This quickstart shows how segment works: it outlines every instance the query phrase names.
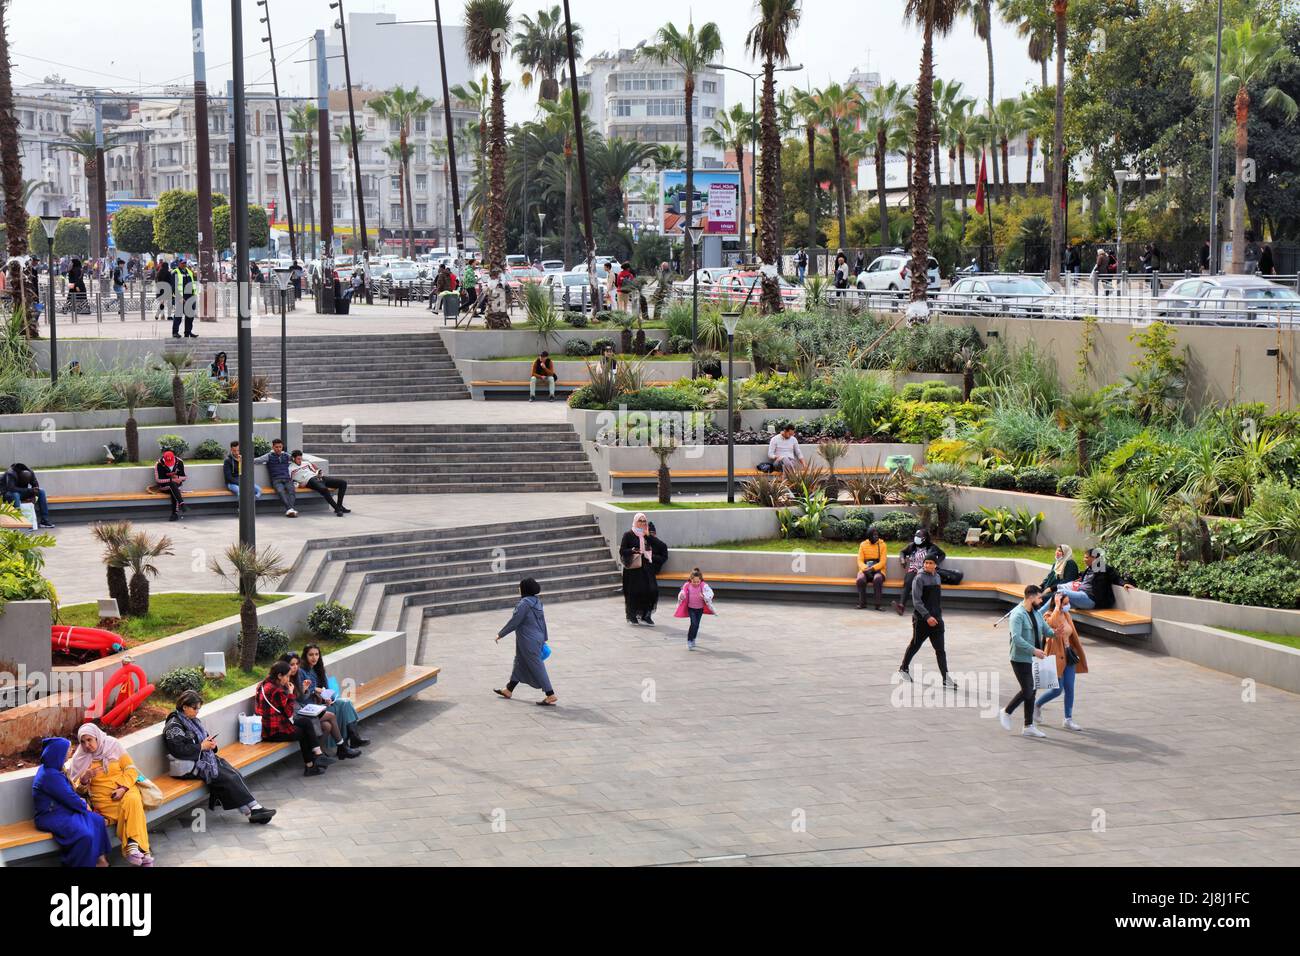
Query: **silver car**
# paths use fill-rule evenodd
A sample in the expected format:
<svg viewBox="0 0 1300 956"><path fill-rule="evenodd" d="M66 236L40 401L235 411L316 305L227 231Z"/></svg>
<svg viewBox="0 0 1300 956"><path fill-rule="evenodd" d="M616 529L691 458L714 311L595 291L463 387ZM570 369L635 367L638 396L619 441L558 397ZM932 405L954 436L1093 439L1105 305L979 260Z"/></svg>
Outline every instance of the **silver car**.
<svg viewBox="0 0 1300 956"><path fill-rule="evenodd" d="M1053 315L1061 313L1058 294L1052 286L1039 277L1026 275L1002 275L990 274L970 276L959 279L945 292L937 294L935 298L938 308L967 313L1032 316Z"/></svg>
<svg viewBox="0 0 1300 956"><path fill-rule="evenodd" d="M1264 322L1282 319L1288 322L1300 321L1300 295L1295 290L1258 276L1235 276L1198 276L1177 281L1160 297L1155 306L1156 314L1166 318L1195 319L1216 323Z"/></svg>

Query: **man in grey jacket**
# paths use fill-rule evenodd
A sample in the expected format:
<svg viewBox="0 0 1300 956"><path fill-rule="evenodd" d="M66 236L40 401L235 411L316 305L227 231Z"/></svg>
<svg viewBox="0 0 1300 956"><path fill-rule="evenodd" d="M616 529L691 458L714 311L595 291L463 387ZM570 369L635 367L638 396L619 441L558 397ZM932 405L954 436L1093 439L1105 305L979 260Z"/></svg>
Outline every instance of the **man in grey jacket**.
<svg viewBox="0 0 1300 956"><path fill-rule="evenodd" d="M913 637L905 653L899 672L903 680L912 681L909 669L911 661L926 640L930 641L934 649L944 686L956 689L956 683L948 673L944 638L945 634L941 603L941 582L938 575L938 562L934 556L926 556L922 569L912 581L913 619Z"/></svg>

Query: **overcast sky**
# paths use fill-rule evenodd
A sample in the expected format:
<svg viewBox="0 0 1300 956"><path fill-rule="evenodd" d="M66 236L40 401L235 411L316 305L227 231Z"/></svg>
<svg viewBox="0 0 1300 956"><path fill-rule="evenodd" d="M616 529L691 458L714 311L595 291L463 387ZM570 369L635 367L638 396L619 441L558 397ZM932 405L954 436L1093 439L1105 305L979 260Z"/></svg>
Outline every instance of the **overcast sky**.
<svg viewBox="0 0 1300 956"><path fill-rule="evenodd" d="M73 82L115 87L120 90L153 89L168 83L192 83L189 3L182 0L152 4L108 4L86 0L12 0L9 5L9 35L16 83L32 82L54 72ZM919 32L902 22L903 0L803 0L803 21L793 39L791 56L806 69L779 77L783 84L813 87L844 80L855 67L881 72L883 80L915 81L919 62ZM753 19L753 0L657 0L647 3L570 0L572 15L583 29L585 50L592 53L632 46L670 20L682 28L690 18L716 21L723 35L725 63L755 72L758 68L745 56L744 36ZM308 65L288 62L305 58L310 34L333 23L327 0L270 0L284 94L310 94ZM969 94L983 96L987 82L986 50L966 20L960 21L951 36L937 43L935 76L963 81ZM1012 28L998 22L994 37L998 97L1014 94L1037 82L1040 73ZM205 0L209 89L222 92L231 72L230 3ZM243 5L247 82L269 81L269 62L258 19L261 10L248 0ZM344 5L349 12L392 12L402 19L432 19L433 0L351 0ZM510 122L532 118L535 96L515 84L506 103ZM727 73L728 102L750 102L750 84L743 77ZM442 8L448 23L463 22L463 4L457 0L444 0ZM515 0L514 11L533 15L553 0ZM512 61L507 78L518 80L520 70Z"/></svg>

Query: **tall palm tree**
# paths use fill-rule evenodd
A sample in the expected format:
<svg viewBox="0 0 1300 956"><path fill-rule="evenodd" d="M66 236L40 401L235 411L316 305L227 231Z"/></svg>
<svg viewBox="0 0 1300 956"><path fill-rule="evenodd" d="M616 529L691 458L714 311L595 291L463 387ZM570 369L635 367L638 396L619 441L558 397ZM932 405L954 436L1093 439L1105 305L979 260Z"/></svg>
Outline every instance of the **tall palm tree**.
<svg viewBox="0 0 1300 956"><path fill-rule="evenodd" d="M897 137L911 97L911 87L906 85L901 86L894 80L873 90L870 98L866 103L862 114L866 125L874 135L875 141L874 153L876 174L877 198L879 210L881 243L887 245L889 241L888 207L886 197L886 157Z"/></svg>
<svg viewBox="0 0 1300 956"><path fill-rule="evenodd" d="M1069 172L1064 153L1064 97L1068 0L1053 0L1053 14L1056 48L1056 76L1051 167L1055 172L1052 182L1052 218L1049 280L1055 282L1060 280L1063 249L1067 238L1064 233L1064 211L1061 206L1065 193L1065 183Z"/></svg>
<svg viewBox="0 0 1300 956"><path fill-rule="evenodd" d="M363 128L355 130L355 140L353 136L353 130L350 125L340 128L337 132L337 139L344 149L348 165L351 166L355 161L355 156L361 142L365 137L365 132ZM351 194L352 222L354 235L353 252L359 255L364 246L364 238L356 233L359 226L359 220L357 212L359 202L364 202L362 198L357 196L354 186L348 190ZM346 174L341 178L345 184L345 189L349 178Z"/></svg>
<svg viewBox="0 0 1300 956"><path fill-rule="evenodd" d="M505 265L505 204L506 136L502 74L503 57L507 50L505 38L509 36L512 23L510 0L469 0L465 8L465 42L468 59L473 66L488 65L491 81L490 129L488 140L490 170L486 222L486 264L503 270Z"/></svg>
<svg viewBox="0 0 1300 956"><path fill-rule="evenodd" d="M839 234L839 247L844 247L847 243L846 207L847 203L847 187L843 175L841 135L860 111L862 101L859 92L854 88L831 82L816 94L822 109L821 124L830 132L837 197L837 211Z"/></svg>
<svg viewBox="0 0 1300 956"><path fill-rule="evenodd" d="M69 134L68 140L52 145L53 150L71 152L81 159L83 173L87 183L87 197L90 208L90 223L92 236L97 235L100 228L98 221L100 207L98 159L101 147L97 146L95 134L92 130L78 130ZM105 134L102 149L105 156L110 151L120 145L118 134ZM7 241L12 248L12 238ZM4 158L0 156L0 164Z"/></svg>
<svg viewBox="0 0 1300 956"><path fill-rule="evenodd" d="M478 114L478 121L472 121L466 125L466 134L473 133L477 140L478 161L477 166L479 176L486 178L488 168L487 155L490 124L488 112L490 105L490 86L486 74L480 81L473 80L451 87L450 92L451 96L474 109Z"/></svg>
<svg viewBox="0 0 1300 956"><path fill-rule="evenodd" d="M573 178L575 170L575 144L572 97L571 90L564 89L555 102L544 101L540 104L542 112L541 124L545 133L561 137L564 181L563 233L561 258L565 259L566 269L569 265L572 246L572 221L574 208L573 189ZM595 130L587 119L588 94L581 93L579 99L586 134L594 138ZM657 157L662 147L651 147L646 157Z"/></svg>
<svg viewBox="0 0 1300 956"><path fill-rule="evenodd" d="M932 145L934 169L935 201L935 229L942 229L943 203L940 147L948 138L947 126L949 119L957 108L957 104L965 100L963 86L960 82L935 79L933 86L933 107L934 127L932 131Z"/></svg>
<svg viewBox="0 0 1300 956"><path fill-rule="evenodd" d="M997 133L997 147L1001 150L1004 193L1004 202L1010 204L1013 189L1009 167L1009 143L1024 131L1027 125L1023 101L1019 98L1005 98L998 103L993 111L993 120Z"/></svg>
<svg viewBox="0 0 1300 956"><path fill-rule="evenodd" d="M972 97L957 101L945 124L949 154L950 167L955 162L957 171L960 178L963 231L968 212L968 184L965 165L966 147L975 141L973 131L979 118L974 113L976 102Z"/></svg>
<svg viewBox="0 0 1300 956"><path fill-rule="evenodd" d="M308 218L310 225L311 256L315 256L316 240L316 224L314 170L313 158L315 142L314 138L318 123L319 109L313 104L300 104L289 112L290 129L296 134L293 141L295 154L305 173L307 182Z"/></svg>
<svg viewBox="0 0 1300 956"><path fill-rule="evenodd" d="M796 91L794 93L794 103L804 132L808 154L808 234L807 245L811 249L817 246L817 210L816 143L821 114L821 107L816 94L812 91Z"/></svg>
<svg viewBox="0 0 1300 956"><path fill-rule="evenodd" d="M645 56L662 64L674 63L684 74L684 115L686 131L685 164L685 194L688 220L694 222L694 169L695 161L694 104L696 73L721 55L723 45L719 29L714 22L705 23L698 31L691 22L683 33L670 21L656 32L654 42L644 48ZM690 244L686 242L683 257L689 272L695 269Z"/></svg>
<svg viewBox="0 0 1300 956"><path fill-rule="evenodd" d="M762 230L760 255L763 263L779 270L782 233L780 205L782 193L781 130L778 124L774 73L776 66L789 64L789 41L801 18L800 0L756 0L757 21L747 34L746 47L751 56L763 63L763 84L761 114L761 135L762 139L761 170ZM762 281L762 311L772 313L783 310L778 278L764 274Z"/></svg>
<svg viewBox="0 0 1300 956"><path fill-rule="evenodd" d="M396 164L398 172L399 211L402 224L406 223L409 205L406 179L402 172L414 149L408 145L404 148L400 140L386 143L382 148L383 153ZM404 229L401 245L402 255L407 258L412 258L412 253L410 243L412 236Z"/></svg>
<svg viewBox="0 0 1300 956"><path fill-rule="evenodd" d="M916 161L913 177L914 205L913 211L911 298L913 302L925 303L927 296L928 283L929 221L927 205L929 188L930 138L933 134L933 48L935 35L945 35L951 31L963 0L907 0L903 16L922 27L923 43L918 79L915 89L916 123L915 127Z"/></svg>
<svg viewBox="0 0 1300 956"><path fill-rule="evenodd" d="M268 547L261 551L243 544L231 544L221 558L214 556L209 560L209 569L228 582L238 587L242 598L240 607L241 633L239 644L241 669L251 670L256 662L258 638L258 618L256 601L260 586L284 576L290 567L274 548Z"/></svg>
<svg viewBox="0 0 1300 956"><path fill-rule="evenodd" d="M536 20L526 15L520 15L514 39L514 51L516 59L524 69L522 80L524 88L529 89L539 76L539 101L556 101L559 94L559 79L561 68L567 59L566 35L561 7L555 4L550 10L538 10ZM576 57L581 55L581 28L576 23L572 29Z"/></svg>
<svg viewBox="0 0 1300 956"><path fill-rule="evenodd" d="M25 255L28 247L27 212L22 197L22 164L17 116L14 105L7 19L8 3L0 0L0 174L5 202L6 243L9 256Z"/></svg>
<svg viewBox="0 0 1300 956"><path fill-rule="evenodd" d="M1047 125L1052 113L1045 100L1048 91L1042 88L1025 92L1020 99L1020 112L1022 123L1022 131L1026 136L1026 194L1030 189L1034 157L1040 136ZM1043 191L1050 191L1050 163L1046 162L1049 157L1045 157L1045 173Z"/></svg>
<svg viewBox="0 0 1300 956"><path fill-rule="evenodd" d="M654 157L654 165L657 170L685 169L685 157L682 147L674 143L672 144L660 144L656 146ZM584 94L584 104L587 98Z"/></svg>
<svg viewBox="0 0 1300 956"><path fill-rule="evenodd" d="M1041 72L1041 88L1046 89L1048 85L1047 62L1052 59L1055 32L1054 13L1051 5L1040 0L997 0L997 11L1003 20L1016 26L1017 35L1026 41L1026 51L1030 60L1039 65Z"/></svg>
<svg viewBox="0 0 1300 956"><path fill-rule="evenodd" d="M597 194L602 196L608 229L611 234L617 230L620 218L625 214L625 183L632 171L644 165L654 153L654 144L615 138L596 138L589 159L591 183Z"/></svg>
<svg viewBox="0 0 1300 956"><path fill-rule="evenodd" d="M744 167L745 148L751 137L755 118L741 103L737 103L728 111L724 110L717 112L713 125L704 129L701 136L702 142L723 151L734 150L739 173L739 233L741 237L746 236L746 191Z"/></svg>
<svg viewBox="0 0 1300 956"><path fill-rule="evenodd" d="M1234 27L1225 29L1222 40L1222 92L1225 99L1232 96L1235 119L1236 163L1231 221L1232 239L1231 273L1238 274L1244 272L1246 187L1244 172L1248 144L1247 131L1252 100L1251 88L1262 86L1273 72L1295 61L1286 40L1275 24L1265 21L1257 25L1246 18ZM1211 35L1200 50L1186 58L1186 63L1194 72L1194 85L1198 93L1207 97L1213 97L1215 76L1215 38ZM1280 109L1288 121L1295 119L1298 109L1296 101L1280 87L1270 86L1256 93L1261 104L1270 109Z"/></svg>
<svg viewBox="0 0 1300 956"><path fill-rule="evenodd" d="M410 141L413 120L418 116L428 113L435 105L433 100L420 93L418 86L409 90L400 85L371 100L370 106L376 115L398 128L398 139L400 168L399 172L406 195L405 209L407 240L407 256L413 258L415 253L414 224L412 193L411 159L414 151Z"/></svg>
<svg viewBox="0 0 1300 956"><path fill-rule="evenodd" d="M992 0L959 0L958 13L969 18L976 36L984 42L986 49L988 84L987 89L987 104L990 117L995 101L995 79L994 56L992 38L992 25L993 13ZM994 173L996 179L996 161Z"/></svg>

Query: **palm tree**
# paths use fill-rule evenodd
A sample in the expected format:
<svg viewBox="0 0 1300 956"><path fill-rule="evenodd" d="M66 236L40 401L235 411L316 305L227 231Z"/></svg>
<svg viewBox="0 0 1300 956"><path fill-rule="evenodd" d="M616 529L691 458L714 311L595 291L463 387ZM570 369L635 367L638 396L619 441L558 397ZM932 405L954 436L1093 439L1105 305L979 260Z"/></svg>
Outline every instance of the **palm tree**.
<svg viewBox="0 0 1300 956"><path fill-rule="evenodd" d="M658 144L656 148L653 162L656 169L661 171L663 170L684 169L685 163L685 157L681 146L674 144ZM587 98L584 94L583 100L584 104Z"/></svg>
<svg viewBox="0 0 1300 956"><path fill-rule="evenodd" d="M843 175L841 137L845 127L860 111L862 101L857 89L832 83L817 92L817 99L822 108L821 123L830 133L837 198L837 211L839 234L838 244L842 249L847 243L846 185Z"/></svg>
<svg viewBox="0 0 1300 956"><path fill-rule="evenodd" d="M616 231L620 220L625 212L625 194L624 185L629 175L636 169L642 166L654 155L654 145L615 137L610 139L596 138L589 159L591 183L598 195L603 195L608 230L612 233Z"/></svg>
<svg viewBox="0 0 1300 956"><path fill-rule="evenodd" d="M1047 62L1052 58L1055 26L1052 6L1042 0L997 0L998 12L1004 21L1015 24L1018 36L1026 41L1026 51L1030 60L1039 65L1041 72L1041 88L1046 89L1048 85Z"/></svg>
<svg viewBox="0 0 1300 956"><path fill-rule="evenodd" d="M1052 181L1052 237L1048 279L1054 282L1059 281L1062 263L1062 252L1067 238L1064 233L1064 212L1061 208L1061 201L1065 194L1065 183L1069 172L1064 153L1064 96L1068 0L1053 0L1053 12L1056 48L1056 74L1053 135L1053 150L1051 158L1051 168L1056 171Z"/></svg>
<svg viewBox="0 0 1300 956"><path fill-rule="evenodd" d="M560 137L562 141L563 174L564 178L562 257L568 269L572 245L573 183L575 157L574 114L571 89L562 90L556 102L544 101L539 104L543 113L541 121L542 131L547 135ZM584 133L594 138L595 130L586 118L589 95L581 92L579 102L584 120ZM649 158L657 156L662 147L651 146L645 155Z"/></svg>
<svg viewBox="0 0 1300 956"><path fill-rule="evenodd" d="M319 110L316 106L309 104L301 104L291 110L289 114L290 128L295 134L293 141L294 154L304 173L307 181L308 213L310 228L311 256L315 255L316 235L315 193L313 159L315 131L318 123Z"/></svg>
<svg viewBox="0 0 1300 956"><path fill-rule="evenodd" d="M355 130L355 140L353 136L353 128L349 125L339 129L337 133L337 139L344 148L349 166L355 162L355 156L361 142L365 137L365 132L363 128ZM354 237L353 248L354 253L360 254L365 245L365 237L358 236L359 221L357 210L358 201L364 201L358 197L353 186L349 191L351 195L352 220ZM346 185L349 177L345 174L342 178Z"/></svg>
<svg viewBox="0 0 1300 956"><path fill-rule="evenodd" d="M489 187L487 195L486 236L486 264L503 270L505 265L505 198L506 136L502 74L503 55L507 49L503 38L508 36L512 25L510 0L469 0L465 8L465 46L470 65L477 66L488 65L491 78L491 94L489 144Z"/></svg>
<svg viewBox="0 0 1300 956"><path fill-rule="evenodd" d="M876 88L865 105L863 114L865 125L875 136L875 160L877 195L880 221L881 243L885 245L889 244L889 231L885 171L887 153L896 139L911 96L911 86L900 86L896 81Z"/></svg>
<svg viewBox="0 0 1300 956"><path fill-rule="evenodd" d="M133 379L117 383L113 390L128 410L128 416L125 423L126 458L131 462L140 461L138 425L135 415L135 410L148 396L149 390L145 383L137 379Z"/></svg>
<svg viewBox="0 0 1300 956"><path fill-rule="evenodd" d="M805 135L808 154L808 235L807 244L810 250L817 246L817 209L816 142L821 114L821 106L814 91L795 91L794 93L794 103Z"/></svg>
<svg viewBox="0 0 1300 956"><path fill-rule="evenodd" d="M978 117L972 112L977 102L971 98L966 98L953 104L953 110L949 114L944 125L946 129L950 168L954 162L960 179L963 232L968 213L968 186L965 163L967 145L974 142L973 131Z"/></svg>
<svg viewBox="0 0 1300 956"><path fill-rule="evenodd" d="M1295 61L1286 40L1275 24L1265 21L1257 25L1244 19L1235 27L1225 30L1222 40L1222 91L1225 98L1234 97L1236 164L1232 210L1232 256L1230 271L1237 275L1244 272L1246 187L1244 173L1248 144L1247 131L1252 101L1251 86L1261 86L1273 72ZM1215 76L1215 39L1212 35L1198 52L1187 57L1186 65L1194 71L1194 85L1198 93L1207 97L1213 97ZM1278 86L1271 86L1258 93L1259 103L1268 108L1280 109L1288 121L1293 120L1299 111L1295 100Z"/></svg>
<svg viewBox="0 0 1300 956"><path fill-rule="evenodd" d="M262 551L240 544L232 544L224 551L224 561L214 556L209 563L209 569L228 582L238 586L242 598L240 607L241 633L239 644L241 669L251 670L256 663L258 636L258 620L256 600L259 595L258 587L284 576L290 569L273 547Z"/></svg>
<svg viewBox="0 0 1300 956"><path fill-rule="evenodd" d="M0 2L0 175L3 185L8 256L18 256L26 254L28 247L27 212L22 197L22 162L18 121L14 105L7 19L8 2Z"/></svg>
<svg viewBox="0 0 1300 956"><path fill-rule="evenodd" d="M924 303L927 297L928 281L929 227L927 203L928 199L930 154L929 141L933 128L933 47L935 34L944 35L951 31L963 0L907 0L904 13L906 18L920 25L923 33L923 44L919 75L916 87L915 122L916 163L913 176L914 202L913 215L911 301Z"/></svg>
<svg viewBox="0 0 1300 956"><path fill-rule="evenodd" d="M1026 92L1020 99L1020 112L1022 123L1022 130L1026 135L1026 193L1028 194L1032 178L1032 170L1037 144L1042 131L1047 125L1051 112L1045 101L1046 90L1041 89ZM1050 164L1045 156L1045 169L1044 190L1050 190Z"/></svg>
<svg viewBox="0 0 1300 956"><path fill-rule="evenodd" d="M714 124L702 131L701 138L703 143L713 146L721 151L734 150L739 173L739 234L746 237L746 189L743 163L746 145L750 138L755 118L741 103L736 103L730 111L722 110L716 114Z"/></svg>
<svg viewBox="0 0 1300 956"><path fill-rule="evenodd" d="M184 381L181 377L181 370L189 367L193 360L195 353L191 350L165 351L162 356L162 361L172 369L173 375L171 384L173 407L177 425L184 425L189 423L188 405L186 401Z"/></svg>
<svg viewBox="0 0 1300 956"><path fill-rule="evenodd" d="M948 121L960 104L965 102L963 85L959 82L936 79L933 84L934 114L934 127L932 133L932 141L934 172L934 183L936 188L935 207L935 229L942 229L942 185L940 148L948 137Z"/></svg>
<svg viewBox="0 0 1300 956"><path fill-rule="evenodd" d="M986 50L988 79L987 100L989 113L991 117L995 96L995 75L991 25L993 16L991 0L958 0L958 13L969 18L975 33L985 44ZM994 172L996 182L996 161Z"/></svg>
<svg viewBox="0 0 1300 956"><path fill-rule="evenodd" d="M1009 142L1025 130L1027 124L1022 101L1018 98L1006 98L999 102L993 110L993 121L997 137L997 148L1001 150L1002 166L1002 178L1004 189L1004 202L1010 204L1013 190L1009 167Z"/></svg>
<svg viewBox="0 0 1300 956"><path fill-rule="evenodd" d="M763 63L763 85L761 115L762 152L761 163L762 234L760 255L764 264L779 269L782 233L781 199L782 195L781 130L778 125L774 72L777 65L789 64L789 40L801 17L799 0L756 0L757 21L746 36L746 47L751 56ZM764 274L762 280L762 311L768 313L781 312L782 302L778 278Z"/></svg>
<svg viewBox="0 0 1300 956"><path fill-rule="evenodd" d="M395 141L386 144L381 148L383 153L395 163L398 171L399 213L402 224L406 222L408 209L407 182L401 171L412 154L413 150L409 145L404 149L400 142ZM410 235L404 228L401 245L402 255L407 258L411 258Z"/></svg>
<svg viewBox="0 0 1300 956"><path fill-rule="evenodd" d="M697 32L692 22L683 33L670 21L657 31L654 42L644 48L645 56L662 64L673 63L684 72L684 115L686 131L685 166L685 193L688 222L693 222L695 210L694 193L694 97L697 72L716 59L724 49L717 23L707 22ZM683 254L688 274L695 269L690 244L686 242Z"/></svg>
<svg viewBox="0 0 1300 956"><path fill-rule="evenodd" d="M128 521L95 523L91 528L93 536L106 547L103 556L105 563L108 593L117 603L120 617L130 615L130 594L125 570L124 545L133 532L133 525Z"/></svg>
<svg viewBox="0 0 1300 956"><path fill-rule="evenodd" d="M514 52L516 58L525 71L522 78L524 88L529 89L539 74L539 101L557 101L559 93L558 80L561 68L567 58L566 37L561 6L555 5L549 10L539 10L535 21L527 15L520 15L514 39ZM572 31L576 57L581 55L581 29L575 24Z"/></svg>
<svg viewBox="0 0 1300 956"><path fill-rule="evenodd" d="M488 167L487 154L488 148L490 89L488 77L484 75L480 81L471 81L451 87L450 94L456 99L478 111L478 120L466 123L465 134L477 138L477 171L480 178L486 178Z"/></svg>
<svg viewBox="0 0 1300 956"><path fill-rule="evenodd" d="M412 123L415 117L429 112L434 105L434 101L420 93L418 86L410 90L398 85L380 96L373 99L370 104L373 111L382 119L388 120L391 126L396 125L399 136L398 143L399 174L406 198L404 205L407 238L405 246L407 256L413 258L415 253L414 226L411 174L411 160L414 150L410 143Z"/></svg>
<svg viewBox="0 0 1300 956"><path fill-rule="evenodd" d="M1078 467L1078 474L1087 475L1090 469L1089 452L1089 443L1105 417L1105 407L1098 394L1081 391L1069 395L1057 412L1058 423L1063 429L1074 428L1076 432Z"/></svg>
<svg viewBox="0 0 1300 956"><path fill-rule="evenodd" d="M166 536L154 537L143 531L137 531L127 536L114 560L122 562L124 567L129 567L132 572L128 587L129 599L129 613L134 616L143 616L149 614L150 596L149 577L158 577L159 571L152 559L172 553L173 541Z"/></svg>
<svg viewBox="0 0 1300 956"><path fill-rule="evenodd" d="M51 146L53 150L70 152L80 157L85 178L87 182L88 199L90 207L90 224L92 237L102 235L99 219L100 202L99 189L99 163L98 159L101 147L97 145L94 130L78 130L69 134L68 140ZM105 154L117 146L119 137L115 134L104 134L102 150ZM13 238L7 240L12 247ZM95 249L93 240L90 248ZM0 164L4 161L0 154Z"/></svg>

